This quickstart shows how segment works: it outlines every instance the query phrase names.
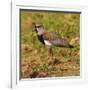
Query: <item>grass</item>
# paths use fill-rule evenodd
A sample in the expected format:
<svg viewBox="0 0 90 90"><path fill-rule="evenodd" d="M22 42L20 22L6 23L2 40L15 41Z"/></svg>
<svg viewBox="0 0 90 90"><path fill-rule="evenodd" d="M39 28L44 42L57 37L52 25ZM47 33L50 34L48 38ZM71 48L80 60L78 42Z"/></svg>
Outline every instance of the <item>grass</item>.
<svg viewBox="0 0 90 90"><path fill-rule="evenodd" d="M21 22L21 78L31 78L48 77L55 77L72 76L79 76L80 74L80 37L80 14L78 13L74 13L56 12L43 12L37 11L21 10L20 14ZM43 24L46 30L53 32L62 37L63 37L69 41L74 47L73 49L65 48L55 47L51 48L53 49L53 56L50 57L48 54L48 47L43 45L39 41L37 37L37 34L32 32L32 31L34 28L32 24L33 19L39 23Z"/></svg>

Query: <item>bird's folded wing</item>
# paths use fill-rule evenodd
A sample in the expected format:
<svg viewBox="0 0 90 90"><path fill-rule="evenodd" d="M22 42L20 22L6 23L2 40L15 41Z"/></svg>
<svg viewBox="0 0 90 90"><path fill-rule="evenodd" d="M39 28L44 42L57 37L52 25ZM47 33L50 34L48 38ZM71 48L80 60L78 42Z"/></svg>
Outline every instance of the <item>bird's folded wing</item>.
<svg viewBox="0 0 90 90"><path fill-rule="evenodd" d="M69 43L64 39L60 38L56 39L51 41L51 42L53 45L65 47L69 47Z"/></svg>
<svg viewBox="0 0 90 90"><path fill-rule="evenodd" d="M48 41L54 40L60 37L57 36L57 35L51 32L46 32L43 34L43 38L46 40L50 40Z"/></svg>
<svg viewBox="0 0 90 90"><path fill-rule="evenodd" d="M50 42L54 45L65 47L69 47L69 43L67 42L68 41L58 36L57 35L50 32L45 32L43 35L43 37L44 39L49 41Z"/></svg>

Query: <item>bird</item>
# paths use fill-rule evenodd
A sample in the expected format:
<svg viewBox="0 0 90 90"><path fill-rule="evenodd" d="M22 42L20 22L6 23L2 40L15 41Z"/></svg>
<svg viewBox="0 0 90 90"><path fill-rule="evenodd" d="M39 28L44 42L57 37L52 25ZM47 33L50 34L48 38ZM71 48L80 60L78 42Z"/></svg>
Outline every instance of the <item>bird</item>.
<svg viewBox="0 0 90 90"><path fill-rule="evenodd" d="M73 46L69 44L69 42L65 39L52 32L47 31L42 24L39 24L35 23L35 26L33 32L34 30L37 34L38 39L41 43L50 47L54 46L68 48L73 48Z"/></svg>
<svg viewBox="0 0 90 90"><path fill-rule="evenodd" d="M53 32L51 32L45 29L43 25L41 24L39 24L35 22L33 22L34 26L34 27L33 31L37 33L38 40L44 45L49 47L49 56L53 56L52 46L53 48L53 46L67 48L73 48L74 46L69 44L69 42L65 39L61 37Z"/></svg>

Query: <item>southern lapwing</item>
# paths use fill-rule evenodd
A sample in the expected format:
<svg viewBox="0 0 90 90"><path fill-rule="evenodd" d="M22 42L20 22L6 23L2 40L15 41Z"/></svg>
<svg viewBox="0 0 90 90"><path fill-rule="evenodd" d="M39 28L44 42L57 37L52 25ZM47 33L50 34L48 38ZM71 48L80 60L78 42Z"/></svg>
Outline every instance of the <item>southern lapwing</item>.
<svg viewBox="0 0 90 90"><path fill-rule="evenodd" d="M52 32L50 32L46 30L45 29L43 25L41 24L33 23L35 27L36 28L32 31L36 31L37 35L38 38L41 43L48 46L51 47L54 46L68 48L73 48L73 46L69 44L69 42L63 38L59 37L59 36ZM50 53L52 51L50 47L50 49Z"/></svg>

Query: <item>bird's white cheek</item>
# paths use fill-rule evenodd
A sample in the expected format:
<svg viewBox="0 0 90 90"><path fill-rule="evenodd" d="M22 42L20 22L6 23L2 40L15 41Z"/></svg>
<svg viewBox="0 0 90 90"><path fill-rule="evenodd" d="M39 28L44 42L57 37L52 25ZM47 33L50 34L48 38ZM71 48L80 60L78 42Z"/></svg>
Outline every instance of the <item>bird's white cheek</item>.
<svg viewBox="0 0 90 90"><path fill-rule="evenodd" d="M45 40L44 41L45 45L51 46L52 45L49 41Z"/></svg>

